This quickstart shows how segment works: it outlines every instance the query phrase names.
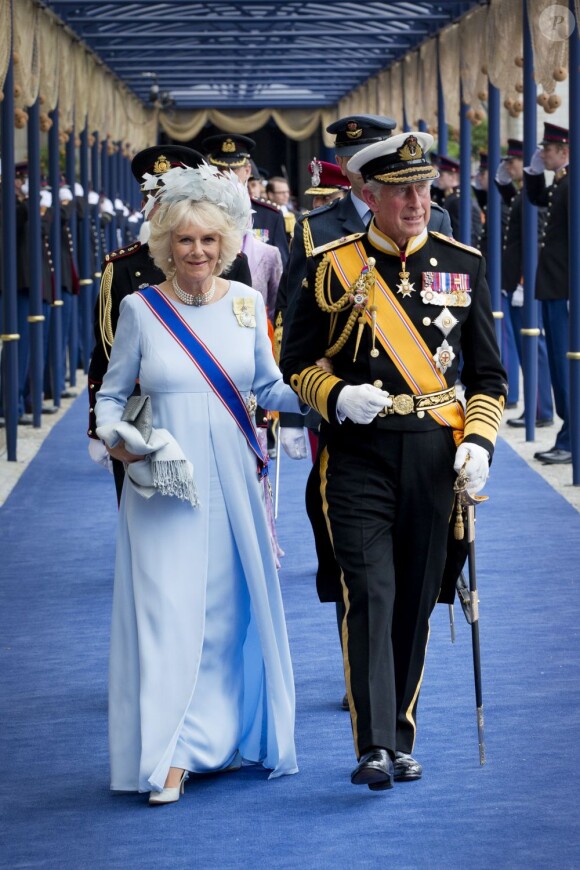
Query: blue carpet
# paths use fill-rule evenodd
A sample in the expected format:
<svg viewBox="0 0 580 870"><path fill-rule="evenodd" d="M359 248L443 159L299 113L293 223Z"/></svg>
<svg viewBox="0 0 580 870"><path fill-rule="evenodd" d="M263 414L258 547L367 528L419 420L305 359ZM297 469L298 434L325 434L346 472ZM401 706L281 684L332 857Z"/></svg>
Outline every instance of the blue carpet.
<svg viewBox="0 0 580 870"><path fill-rule="evenodd" d="M504 443L498 445L488 492L491 501L479 510L477 538L487 765L479 768L469 629L460 611L456 612L457 642L451 646L446 606L435 609L421 705L416 754L425 767L422 782L399 784L392 792L376 793L349 785L349 773L355 763L348 715L338 708L344 690L333 606L319 604L315 596L312 536L301 504L308 465L283 459L279 536L286 553L281 574L296 678L299 775L268 782L264 772L248 768L236 775L207 777L190 784L177 806L147 808L144 796L109 794L106 721L107 650L116 512L113 479L90 462L86 453L85 400L81 396L53 430L0 512L0 744L2 771L0 786L0 866L8 868L220 868L435 868L575 868L580 865L579 779L580 771L580 598L579 592L580 516Z"/></svg>

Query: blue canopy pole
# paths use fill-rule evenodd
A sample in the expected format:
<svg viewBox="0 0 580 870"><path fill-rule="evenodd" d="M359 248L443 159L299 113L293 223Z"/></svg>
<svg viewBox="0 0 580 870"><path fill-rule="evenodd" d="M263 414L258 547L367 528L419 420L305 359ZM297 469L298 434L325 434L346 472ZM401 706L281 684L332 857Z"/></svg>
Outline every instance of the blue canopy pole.
<svg viewBox="0 0 580 870"><path fill-rule="evenodd" d="M52 124L48 136L48 146L49 182L52 192L52 204L53 218L50 229L50 241L54 271L54 280L53 297L49 339L50 371L51 379L50 386L54 405L59 408L61 404L61 394L64 389L64 363L62 351L62 275L61 252L61 220L59 195L60 181L59 110L57 106L51 114Z"/></svg>
<svg viewBox="0 0 580 870"><path fill-rule="evenodd" d="M540 333L538 326L538 303L535 298L535 280L537 264L537 209L529 202L524 186L523 196L522 233L524 296L522 339L522 363L524 382L524 390L526 441L534 441L535 429L538 382L538 337ZM523 143L524 165L529 166L533 154L537 146L537 95L536 84L533 77L533 56L527 4L523 2L523 52L524 114L523 119L524 139Z"/></svg>
<svg viewBox="0 0 580 870"><path fill-rule="evenodd" d="M420 119L418 123L418 127L419 131L423 132L427 132L427 124L424 120Z"/></svg>
<svg viewBox="0 0 580 870"><path fill-rule="evenodd" d="M27 136L28 157L29 211L28 215L30 276L29 296L30 370L31 402L34 427L39 428L41 424L43 389L44 357L44 332L42 250L40 206L40 136L39 119L40 111L38 97L35 102L29 109Z"/></svg>
<svg viewBox="0 0 580 870"><path fill-rule="evenodd" d="M18 391L18 341L20 336L17 330L17 285L16 262L16 205L14 180L15 174L14 121L14 74L11 46L10 59L3 87L4 99L0 106L0 142L2 158L2 172L4 182L1 186L2 222L2 291L1 295L2 311L0 338L2 345L1 355L2 387L6 433L7 460L17 461Z"/></svg>
<svg viewBox="0 0 580 870"><path fill-rule="evenodd" d="M88 372L89 360L93 345L92 324L93 280L90 249L91 240L90 233L90 218L88 202L89 178L88 120L80 135L80 183L84 192L79 229L79 278L80 300L80 317L83 352L83 364L85 373Z"/></svg>
<svg viewBox="0 0 580 870"><path fill-rule="evenodd" d="M95 269L93 277L94 279L91 310L94 305L99 291L101 275L100 266L106 252L102 250L101 235L101 225L99 207L96 205L91 207L92 218L94 222L95 254ZM94 141L91 150L91 171L92 187L95 192L100 193L102 189L100 168L101 164L99 150L99 134L96 130L93 135Z"/></svg>
<svg viewBox="0 0 580 870"><path fill-rule="evenodd" d="M106 197L110 199L110 179L108 149L108 139L105 138L101 144L100 166L101 172L100 192ZM105 228L105 238L107 251L103 251L103 257L109 251L114 250L114 245L111 238L112 219L110 219L104 224Z"/></svg>
<svg viewBox="0 0 580 870"><path fill-rule="evenodd" d="M568 169L570 178L569 187L569 247L570 255L569 272L570 276L569 299L569 349L567 356L570 362L570 409L571 443L573 466L573 485L580 485L580 258L578 250L578 241L580 237L580 167L577 159L571 159ZM569 93L570 153L576 155L580 146L580 35L579 30L580 22L576 21L576 26L569 39L569 68L570 72ZM575 13L574 0L570 0L571 13Z"/></svg>
<svg viewBox="0 0 580 870"><path fill-rule="evenodd" d="M72 210L69 223L73 249L72 255L75 269L78 277L78 216L75 191L76 173L75 156L76 158L75 145L76 134L74 127L69 133L69 137L65 147L65 169L66 179L73 196L72 205ZM70 331L65 345L69 363L69 384L73 389L76 385L76 373L79 355L79 314L78 295L73 292L71 302Z"/></svg>
<svg viewBox="0 0 580 870"><path fill-rule="evenodd" d="M468 106L463 101L462 87L460 85L460 220L459 241L465 244L471 245L471 124L467 116Z"/></svg>
<svg viewBox="0 0 580 870"><path fill-rule="evenodd" d="M438 59L437 74L437 93L438 143L437 150L439 154L447 155L448 149L448 131L445 112L445 101L439 67L439 61ZM439 60L439 40L437 40L437 55Z"/></svg>
<svg viewBox="0 0 580 870"><path fill-rule="evenodd" d="M488 81L488 179L486 224L487 236L487 278L490 289L498 345L501 349L502 320L503 316L501 300L501 200L500 193L493 179L500 160L500 91Z"/></svg>

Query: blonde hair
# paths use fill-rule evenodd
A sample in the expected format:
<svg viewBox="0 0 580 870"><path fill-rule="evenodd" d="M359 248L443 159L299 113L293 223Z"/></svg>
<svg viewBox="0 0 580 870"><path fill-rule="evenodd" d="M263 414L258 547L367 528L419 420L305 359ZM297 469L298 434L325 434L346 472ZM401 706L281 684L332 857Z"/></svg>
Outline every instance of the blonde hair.
<svg viewBox="0 0 580 870"><path fill-rule="evenodd" d="M151 234L148 244L150 252L156 266L169 278L173 277L175 269L171 256L171 233L191 226L200 227L210 233L216 233L219 237L220 245L219 262L213 271L217 274L228 271L241 247L242 233L224 210L210 202L202 201L181 200L173 203L162 203L152 216L150 223Z"/></svg>

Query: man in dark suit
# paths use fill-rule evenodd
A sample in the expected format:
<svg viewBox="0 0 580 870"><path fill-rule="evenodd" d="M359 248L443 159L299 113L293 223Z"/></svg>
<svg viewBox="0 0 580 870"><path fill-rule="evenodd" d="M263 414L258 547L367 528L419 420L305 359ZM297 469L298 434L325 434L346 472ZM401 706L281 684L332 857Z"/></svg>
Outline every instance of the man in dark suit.
<svg viewBox="0 0 580 870"><path fill-rule="evenodd" d="M107 457L96 434L96 420L94 411L96 396L108 367L110 352L114 338L122 299L129 294L152 284L159 284L165 280L165 276L152 260L146 243L136 242L107 254L101 269L102 277L94 314L94 326L95 344L89 366L88 379L89 401L89 452L96 462L107 464ZM133 158L131 169L136 180L143 185L145 173L158 177L161 184L163 173L175 166L185 165L194 168L202 163L204 159L200 153L184 146L174 145L152 146L140 152ZM250 284L251 278L246 256L239 254L229 272L227 278ZM120 498L124 477L123 464L113 459L113 470L118 499Z"/></svg>
<svg viewBox="0 0 580 870"><path fill-rule="evenodd" d="M430 180L438 174L425 155L433 140L427 133L404 133L368 146L350 158L348 170L364 176L363 199L374 214L368 230L324 245L314 251L286 335L282 365L284 378L304 401L322 415L321 493L341 575L339 591L346 605L342 625L345 674L357 764L351 775L351 783L379 790L391 788L394 780L420 779L422 767L412 756L416 730L416 709L425 660L430 614L441 592L456 471L465 471L469 493L476 493L485 485L507 390L498 351L484 262L479 252L427 228L430 211ZM465 413L454 392L460 356L467 405ZM332 361L332 374L316 363L324 356Z"/></svg>
<svg viewBox="0 0 580 870"><path fill-rule="evenodd" d="M219 168L233 170L240 180L246 185L252 173L251 153L255 146L255 141L245 135L224 133L210 136L202 141L202 146L207 154L207 162ZM253 211L252 226L255 236L266 243L278 247L284 266L287 262L289 250L283 213L279 207L268 200L250 197Z"/></svg>
<svg viewBox="0 0 580 870"><path fill-rule="evenodd" d="M530 203L546 208L545 221L540 243L534 296L542 302L542 313L547 345L549 365L557 415L564 421L552 449L535 453L535 458L546 464L568 464L572 462L569 416L569 369L567 355L569 340L569 315L568 310L569 288L569 243L568 239L569 223L568 211L569 191L569 181L567 170L569 159L569 145L568 130L546 122L541 146L532 157L531 165L524 170L524 184ZM553 182L547 186L544 170L555 172Z"/></svg>

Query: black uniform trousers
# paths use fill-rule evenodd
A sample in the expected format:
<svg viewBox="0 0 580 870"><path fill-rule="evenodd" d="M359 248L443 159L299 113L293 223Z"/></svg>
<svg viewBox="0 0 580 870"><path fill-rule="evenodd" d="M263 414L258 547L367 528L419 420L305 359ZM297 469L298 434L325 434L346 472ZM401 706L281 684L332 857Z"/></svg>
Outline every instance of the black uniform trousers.
<svg viewBox="0 0 580 870"><path fill-rule="evenodd" d="M321 491L337 560L341 568L345 610L342 628L345 675L357 758L373 746L410 753L413 748L416 729L415 716L429 633L429 619L439 594L446 557L449 523L452 514L455 446L451 429L445 427L419 432L400 432L374 426L357 426L348 421L341 427L328 429L327 445L321 456Z"/></svg>

